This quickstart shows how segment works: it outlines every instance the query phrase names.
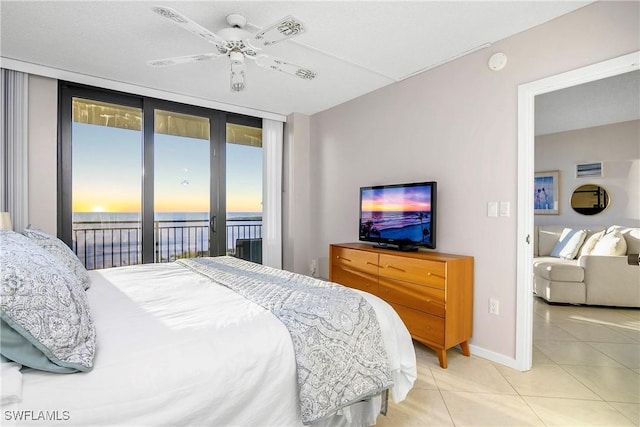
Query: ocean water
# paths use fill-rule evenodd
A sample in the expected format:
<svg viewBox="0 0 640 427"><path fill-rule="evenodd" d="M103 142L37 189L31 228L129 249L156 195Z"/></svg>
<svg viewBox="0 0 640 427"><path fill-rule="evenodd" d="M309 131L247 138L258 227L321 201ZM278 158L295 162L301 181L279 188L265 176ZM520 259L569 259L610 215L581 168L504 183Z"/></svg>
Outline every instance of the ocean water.
<svg viewBox="0 0 640 427"><path fill-rule="evenodd" d="M141 213L129 213L75 212L73 216L73 249L87 269L92 269L137 264L141 263L142 240ZM207 255L209 244L209 213L166 213L156 213L154 228L155 262L166 262L181 258ZM234 254L236 240L261 238L262 213L248 212L229 212L226 217L227 253Z"/></svg>
<svg viewBox="0 0 640 427"><path fill-rule="evenodd" d="M382 211L373 211L369 212L363 211L360 227L360 235L375 238L392 239L397 241L408 240L414 242L431 243L431 238L430 232L431 228L431 212Z"/></svg>

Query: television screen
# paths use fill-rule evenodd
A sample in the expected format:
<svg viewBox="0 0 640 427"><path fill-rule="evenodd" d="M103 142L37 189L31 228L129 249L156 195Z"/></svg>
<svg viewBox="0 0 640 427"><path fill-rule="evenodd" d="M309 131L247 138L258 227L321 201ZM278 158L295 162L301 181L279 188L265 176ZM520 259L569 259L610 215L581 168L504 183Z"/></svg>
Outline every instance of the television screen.
<svg viewBox="0 0 640 427"><path fill-rule="evenodd" d="M362 187L360 191L360 215L359 236L360 240L392 245L396 246L402 250L415 250L420 246L435 249L436 239L436 203L437 187L436 182L417 183Z"/></svg>

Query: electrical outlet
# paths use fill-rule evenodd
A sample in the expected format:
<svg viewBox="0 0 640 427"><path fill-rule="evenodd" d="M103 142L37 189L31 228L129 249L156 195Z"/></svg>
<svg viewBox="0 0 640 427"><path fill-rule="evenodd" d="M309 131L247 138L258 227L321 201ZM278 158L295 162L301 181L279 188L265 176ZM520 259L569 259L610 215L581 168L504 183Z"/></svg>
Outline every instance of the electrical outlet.
<svg viewBox="0 0 640 427"><path fill-rule="evenodd" d="M498 315L499 313L499 302L498 300L494 298L490 298L489 301L489 313L491 314Z"/></svg>

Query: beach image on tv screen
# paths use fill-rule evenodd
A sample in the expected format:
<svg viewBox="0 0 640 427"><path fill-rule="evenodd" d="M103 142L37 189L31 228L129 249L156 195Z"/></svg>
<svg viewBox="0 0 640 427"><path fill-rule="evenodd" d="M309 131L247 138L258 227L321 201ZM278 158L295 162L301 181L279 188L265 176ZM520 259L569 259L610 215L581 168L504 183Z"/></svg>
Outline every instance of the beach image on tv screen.
<svg viewBox="0 0 640 427"><path fill-rule="evenodd" d="M431 244L431 186L410 186L408 187L392 187L363 189L361 197L361 212L360 237L366 239L392 240L396 242L401 242L419 244Z"/></svg>

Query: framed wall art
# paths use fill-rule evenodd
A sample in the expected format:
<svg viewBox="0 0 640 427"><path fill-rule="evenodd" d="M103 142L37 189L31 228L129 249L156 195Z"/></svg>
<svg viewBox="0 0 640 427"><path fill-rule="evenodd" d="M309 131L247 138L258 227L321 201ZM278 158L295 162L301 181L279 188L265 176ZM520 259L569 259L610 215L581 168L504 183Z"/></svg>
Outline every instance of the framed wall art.
<svg viewBox="0 0 640 427"><path fill-rule="evenodd" d="M559 215L559 193L558 189L559 185L559 171L551 171L547 172L536 172L534 179L534 214L542 214Z"/></svg>
<svg viewBox="0 0 640 427"><path fill-rule="evenodd" d="M584 163L576 165L576 178L599 178L603 177L603 166L602 162L592 162L590 163Z"/></svg>

